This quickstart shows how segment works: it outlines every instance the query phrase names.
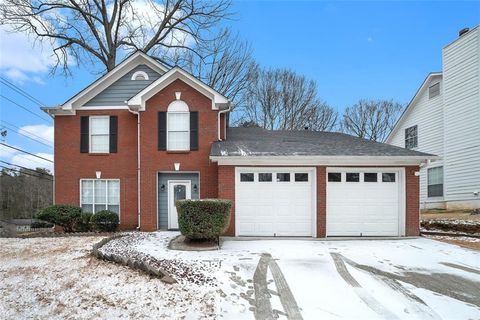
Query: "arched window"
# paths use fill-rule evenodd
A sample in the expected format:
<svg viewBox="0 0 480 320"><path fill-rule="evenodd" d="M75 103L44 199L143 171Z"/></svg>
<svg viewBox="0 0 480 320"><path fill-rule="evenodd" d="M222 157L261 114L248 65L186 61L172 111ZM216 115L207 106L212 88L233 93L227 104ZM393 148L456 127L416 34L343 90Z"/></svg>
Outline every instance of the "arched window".
<svg viewBox="0 0 480 320"><path fill-rule="evenodd" d="M190 114L188 105L184 101L180 100L175 100L168 106L167 119L167 150L176 151L185 151L190 149Z"/></svg>
<svg viewBox="0 0 480 320"><path fill-rule="evenodd" d="M137 71L132 75L131 80L149 80L149 77L147 73L143 71Z"/></svg>

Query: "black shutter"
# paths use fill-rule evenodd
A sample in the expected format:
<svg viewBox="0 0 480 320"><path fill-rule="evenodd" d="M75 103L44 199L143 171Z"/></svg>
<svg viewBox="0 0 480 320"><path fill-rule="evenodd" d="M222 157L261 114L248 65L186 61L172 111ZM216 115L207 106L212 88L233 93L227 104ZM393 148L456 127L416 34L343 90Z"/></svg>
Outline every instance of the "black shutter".
<svg viewBox="0 0 480 320"><path fill-rule="evenodd" d="M89 151L89 117L87 116L81 116L80 119L81 124L80 125L80 152L83 153L88 153Z"/></svg>
<svg viewBox="0 0 480 320"><path fill-rule="evenodd" d="M166 120L166 112L158 112L158 150L166 150L167 139L166 132L166 125L167 127Z"/></svg>
<svg viewBox="0 0 480 320"><path fill-rule="evenodd" d="M117 141L118 133L117 135L118 127L118 117L116 116L110 116L109 143L109 152L112 153L117 153Z"/></svg>
<svg viewBox="0 0 480 320"><path fill-rule="evenodd" d="M190 150L198 150L198 112L194 111L196 112L190 112Z"/></svg>

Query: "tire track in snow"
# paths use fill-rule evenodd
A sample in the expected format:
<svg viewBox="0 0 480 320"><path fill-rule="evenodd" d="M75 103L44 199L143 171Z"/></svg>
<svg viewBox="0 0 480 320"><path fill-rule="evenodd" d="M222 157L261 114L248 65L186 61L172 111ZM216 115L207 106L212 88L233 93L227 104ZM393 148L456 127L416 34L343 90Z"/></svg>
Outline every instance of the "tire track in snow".
<svg viewBox="0 0 480 320"><path fill-rule="evenodd" d="M383 318L388 319L399 319L396 315L391 312L379 302L362 287L352 276L347 269L345 264L340 254L331 252L330 254L333 260L338 273L345 281L353 287L355 292L359 297L368 307L374 311Z"/></svg>

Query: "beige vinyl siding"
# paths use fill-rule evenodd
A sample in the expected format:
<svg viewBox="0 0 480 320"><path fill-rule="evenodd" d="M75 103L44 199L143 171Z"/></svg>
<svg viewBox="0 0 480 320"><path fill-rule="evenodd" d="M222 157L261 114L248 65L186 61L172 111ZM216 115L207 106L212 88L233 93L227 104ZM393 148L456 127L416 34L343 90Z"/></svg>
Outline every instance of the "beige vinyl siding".
<svg viewBox="0 0 480 320"><path fill-rule="evenodd" d="M387 143L401 147L405 147L405 129L412 126L417 125L418 145L414 150L430 153L442 157L443 155L443 97L442 98L443 85L441 81L441 76L434 76L419 94L408 111L403 117L397 129L390 137ZM434 167L443 165L443 160L437 160L428 167L421 168L420 173L420 201L422 203L428 200L427 193L427 168ZM440 95L430 99L428 87L440 81ZM441 196L429 200L443 200Z"/></svg>
<svg viewBox="0 0 480 320"><path fill-rule="evenodd" d="M445 187L444 192L447 201L480 199L472 193L480 190L480 31L477 27L448 46L443 51L444 99L444 120L445 162L444 175Z"/></svg>

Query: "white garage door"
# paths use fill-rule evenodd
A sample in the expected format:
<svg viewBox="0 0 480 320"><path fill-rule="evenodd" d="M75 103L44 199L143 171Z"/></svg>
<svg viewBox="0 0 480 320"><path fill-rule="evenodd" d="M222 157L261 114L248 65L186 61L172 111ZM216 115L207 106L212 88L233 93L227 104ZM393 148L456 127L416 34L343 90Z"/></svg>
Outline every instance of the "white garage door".
<svg viewBox="0 0 480 320"><path fill-rule="evenodd" d="M314 236L314 193L315 169L309 168L236 168L236 206L235 210L236 232L237 236Z"/></svg>
<svg viewBox="0 0 480 320"><path fill-rule="evenodd" d="M400 227L403 217L403 206L400 198L402 173L401 169L369 169L349 168L343 169L327 168L327 217L326 230L327 236L399 236L402 232Z"/></svg>

